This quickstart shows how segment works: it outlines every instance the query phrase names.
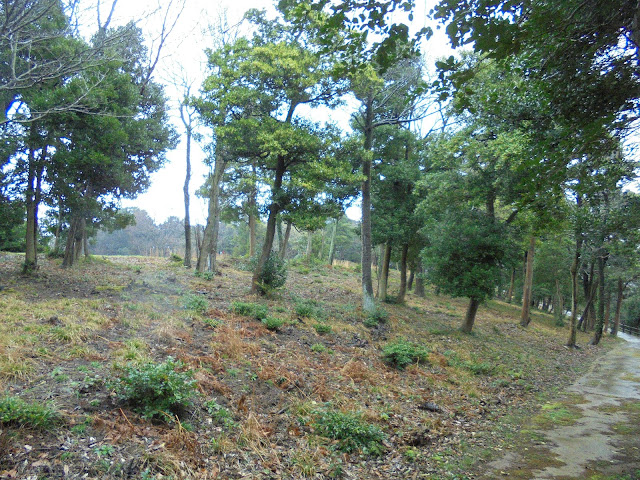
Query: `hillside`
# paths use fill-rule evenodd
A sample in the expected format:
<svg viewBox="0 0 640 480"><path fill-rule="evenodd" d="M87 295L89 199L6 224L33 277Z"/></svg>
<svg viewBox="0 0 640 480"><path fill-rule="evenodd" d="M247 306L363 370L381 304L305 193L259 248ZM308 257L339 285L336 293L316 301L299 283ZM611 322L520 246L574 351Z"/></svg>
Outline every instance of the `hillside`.
<svg viewBox="0 0 640 480"><path fill-rule="evenodd" d="M20 276L21 255L0 254L0 419L0 478L351 478L368 479L381 478L474 479L486 463L513 442L520 427L550 395L585 371L595 358L616 342L608 339L598 348L588 347L586 334L579 337L580 350L564 348L565 330L554 326L552 316L536 313L528 330L517 326L518 307L494 301L480 307L473 335L457 332L467 302L429 293L425 299L409 294L405 305L383 305L389 317L365 326L360 307L360 279L353 267L290 267L286 289L268 299L248 296L249 275L238 262L222 258L221 275L203 279L168 259L136 257L96 257L64 271L57 261L42 260L36 277ZM187 397L191 381L197 394L183 405L145 410L153 418L145 419L130 390L135 383L145 386L147 398L166 381L177 398ZM408 352L420 359L399 370L389 362L402 362ZM170 368L160 371L169 357L175 358L177 374ZM254 319L263 315L255 304L269 309L265 323ZM397 287L397 278L391 278L391 292Z"/></svg>

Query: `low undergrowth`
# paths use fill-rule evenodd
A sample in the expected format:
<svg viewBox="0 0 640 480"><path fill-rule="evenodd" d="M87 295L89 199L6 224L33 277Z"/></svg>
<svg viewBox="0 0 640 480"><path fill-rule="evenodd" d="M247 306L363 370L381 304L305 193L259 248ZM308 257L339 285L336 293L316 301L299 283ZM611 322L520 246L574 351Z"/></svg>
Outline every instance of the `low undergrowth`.
<svg viewBox="0 0 640 480"><path fill-rule="evenodd" d="M462 335L457 329L466 309L466 302L427 292L426 299L408 294L404 305L386 304L367 316L360 309L360 278L353 266L290 268L286 285L264 297L249 296L250 272L234 268L234 260L221 259L221 274L211 278L196 276L176 261L137 257L115 257L62 270L57 259L43 260L34 277L20 275L20 256L4 255L0 257L0 435L0 474L21 478L254 478L258 479L339 478L410 478L453 479L473 478L486 459L499 452L526 420L541 412L549 421L570 421L548 396L582 372L612 341L597 349L587 346L588 334L579 333L580 351L564 349L565 330L555 326L553 317L535 312L529 329L518 327L518 306L492 301L480 309L473 335ZM397 290L398 280L394 271L388 288Z"/></svg>

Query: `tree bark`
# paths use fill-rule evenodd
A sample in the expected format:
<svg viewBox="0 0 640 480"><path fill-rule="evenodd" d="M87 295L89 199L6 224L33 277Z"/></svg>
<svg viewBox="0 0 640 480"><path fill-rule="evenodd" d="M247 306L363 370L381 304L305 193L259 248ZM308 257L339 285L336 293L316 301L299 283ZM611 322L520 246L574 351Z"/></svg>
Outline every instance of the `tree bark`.
<svg viewBox="0 0 640 480"><path fill-rule="evenodd" d="M259 293L259 279L263 272L264 267L272 249L275 236L277 217L281 207L279 203L280 193L282 186L283 178L285 171L285 162L283 157L279 155L276 167L272 195L272 202L269 208L269 214L267 222L265 238L261 254L258 262L253 274L251 284L251 293L255 294Z"/></svg>
<svg viewBox="0 0 640 480"><path fill-rule="evenodd" d="M310 264L312 255L312 250L313 232L311 231L307 231L307 240L306 253L305 255L307 264Z"/></svg>
<svg viewBox="0 0 640 480"><path fill-rule="evenodd" d="M597 320L595 326L594 334L590 342L591 345L598 345L602 337L605 320L605 305L606 301L605 288L605 268L608 256L607 252L606 252L601 249L597 259L598 267L598 274L599 278L598 285L599 300L598 303Z"/></svg>
<svg viewBox="0 0 640 480"><path fill-rule="evenodd" d="M335 245L336 241L338 224L341 217L337 217L333 226L332 231L330 243L328 263L329 266L332 266L334 261L335 251Z"/></svg>
<svg viewBox="0 0 640 480"><path fill-rule="evenodd" d="M405 296L407 288L407 261L409 245L405 243L402 248L401 256L400 269L400 287L398 295L395 301L399 304L403 304L405 300Z"/></svg>
<svg viewBox="0 0 640 480"><path fill-rule="evenodd" d="M530 242L527 254L525 281L523 289L523 300L521 314L520 325L524 327L528 326L531 320L530 315L530 308L532 288L533 278L533 262L535 251L535 246L536 238L532 235L530 238Z"/></svg>
<svg viewBox="0 0 640 480"><path fill-rule="evenodd" d="M34 148L34 144L29 145L28 162L27 185L25 196L26 210L26 246L24 266L24 272L28 273L37 267L37 214L38 206L36 202L36 173L37 169ZM31 129L36 128L32 124Z"/></svg>
<svg viewBox="0 0 640 480"><path fill-rule="evenodd" d="M474 323L477 311L480 304L479 300L474 298L470 298L470 300L464 321L461 328L462 332L467 334L471 333Z"/></svg>
<svg viewBox="0 0 640 480"><path fill-rule="evenodd" d="M220 183L226 167L226 160L222 151L217 150L214 171L211 180L211 185L209 195L209 201L207 223L203 235L202 242L196 266L197 272L203 272L207 269L212 272L216 272L217 248L219 226L220 208Z"/></svg>
<svg viewBox="0 0 640 480"><path fill-rule="evenodd" d="M248 217L249 239L249 257L251 258L256 254L257 242L256 226L257 222L256 208L257 204L257 190L255 185L257 174L257 168L254 160L252 163L253 185L249 195L248 204Z"/></svg>
<svg viewBox="0 0 640 480"><path fill-rule="evenodd" d="M506 302L510 304L511 303L512 303L515 284L516 269L512 267L510 282L509 288L507 292L506 298Z"/></svg>
<svg viewBox="0 0 640 480"><path fill-rule="evenodd" d="M384 255L382 261L382 268L381 272L380 281L379 295L378 297L379 301L383 302L387 299L388 282L390 259L392 247L390 242L387 242L385 245Z"/></svg>
<svg viewBox="0 0 640 480"><path fill-rule="evenodd" d="M281 248L279 252L280 259L283 260L285 259L288 243L290 236L292 225L291 221L287 221L283 240Z"/></svg>
<svg viewBox="0 0 640 480"><path fill-rule="evenodd" d="M425 296L425 291L423 275L423 268L421 262L419 262L417 268L417 273L415 281L415 285L414 294L419 297L424 298Z"/></svg>
<svg viewBox="0 0 640 480"><path fill-rule="evenodd" d="M362 288L362 305L364 313L369 313L375 311L375 304L373 294L371 263L371 243L372 239L371 228L371 181L372 157L371 153L373 141L373 97L371 94L366 102L365 108L364 137L364 153L362 161L362 172L364 179L362 183L362 210L361 231L362 249L361 264L362 276L361 280Z"/></svg>
<svg viewBox="0 0 640 480"><path fill-rule="evenodd" d="M185 237L185 247L184 266L188 268L192 266L191 260L192 254L191 229L190 218L190 202L189 187L191 175L191 146L192 132L190 120L188 126L185 118L183 116L183 123L185 123L186 131L186 169L185 180L183 188L184 203L185 209L184 227Z"/></svg>
<svg viewBox="0 0 640 480"><path fill-rule="evenodd" d="M578 292L578 271L580 264L580 260L582 244L582 239L581 232L578 225L576 228L576 244L573 261L570 268L572 297L571 315L569 325L569 336L566 345L571 348L576 347L577 327ZM577 200L578 207L581 205L580 196Z"/></svg>
<svg viewBox="0 0 640 480"><path fill-rule="evenodd" d="M582 329L584 332L586 329L589 313L594 301L596 294L597 284L592 282L590 292L588 293L587 302L584 310L577 325L578 329Z"/></svg>
<svg viewBox="0 0 640 480"><path fill-rule="evenodd" d="M622 278L619 278L617 285L617 293L615 313L613 326L611 332L611 336L617 336L618 331L620 323L621 306L622 304L624 288L624 284Z"/></svg>
<svg viewBox="0 0 640 480"><path fill-rule="evenodd" d="M559 279L556 279L556 292L554 298L554 303L553 307L557 325L564 325L564 298L562 294L562 291Z"/></svg>
<svg viewBox="0 0 640 480"><path fill-rule="evenodd" d="M415 268L413 269L411 269L407 283L407 290L409 291L412 289L414 280L415 278Z"/></svg>

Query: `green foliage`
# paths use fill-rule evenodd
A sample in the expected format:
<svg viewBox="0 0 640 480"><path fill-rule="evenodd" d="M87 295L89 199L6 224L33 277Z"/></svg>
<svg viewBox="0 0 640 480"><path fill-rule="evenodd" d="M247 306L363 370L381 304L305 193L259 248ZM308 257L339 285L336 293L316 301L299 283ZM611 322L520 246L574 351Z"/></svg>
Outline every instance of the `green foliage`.
<svg viewBox="0 0 640 480"><path fill-rule="evenodd" d="M169 258L169 262L179 264L183 263L183 258L178 255L174 253L172 253Z"/></svg>
<svg viewBox="0 0 640 480"><path fill-rule="evenodd" d="M190 406L196 393L195 382L192 371L180 371L185 367L181 361L174 361L172 357L168 357L164 363L150 363L142 365L127 364L122 375L110 384L120 399L130 405L145 418L156 418L169 422L173 422L173 416L183 414L186 408Z"/></svg>
<svg viewBox="0 0 640 480"><path fill-rule="evenodd" d="M295 307L295 311L298 316L304 317L311 318L315 317L316 313L316 302L312 300L304 300L302 301L296 301Z"/></svg>
<svg viewBox="0 0 640 480"><path fill-rule="evenodd" d="M364 454L371 455L380 455L384 450L383 442L385 439L385 435L377 426L367 423L362 417L361 413L351 412L343 412L328 408L320 410L313 411L314 420L312 426L317 434L331 439L338 440L337 446L338 450L346 453L350 453L361 449Z"/></svg>
<svg viewBox="0 0 640 480"><path fill-rule="evenodd" d="M427 360L429 351L425 348L415 344L407 342L406 340L401 340L396 342L387 344L383 349L382 359L389 365L399 369L403 369L407 366L417 362L426 362Z"/></svg>
<svg viewBox="0 0 640 480"><path fill-rule="evenodd" d="M313 325L313 327L318 334L321 335L327 334L332 332L332 326L325 323L317 323Z"/></svg>
<svg viewBox="0 0 640 480"><path fill-rule="evenodd" d="M457 211L448 211L438 220L429 224L424 230L428 240L428 245L422 252L423 263L426 269L426 277L443 292L456 297L467 297L482 301L492 296L500 280L504 266L509 264L516 257L514 245L507 234L506 227L478 210Z"/></svg>
<svg viewBox="0 0 640 480"><path fill-rule="evenodd" d="M267 317L262 319L262 322L268 330L275 331L277 331L284 325L285 321L284 319L278 317L267 316Z"/></svg>
<svg viewBox="0 0 640 480"><path fill-rule="evenodd" d="M387 311L378 305L376 305L375 309L367 314L364 325L369 328L374 328L381 324L387 323L389 315Z"/></svg>
<svg viewBox="0 0 640 480"><path fill-rule="evenodd" d="M235 426L235 422L233 416L230 411L226 408L220 405L214 400L206 401L204 405L208 412L216 422L222 425L226 428L229 428Z"/></svg>
<svg viewBox="0 0 640 480"><path fill-rule="evenodd" d="M233 302L231 308L232 312L241 315L251 317L257 320L262 320L266 318L268 314L268 307L265 305L247 302Z"/></svg>
<svg viewBox="0 0 640 480"><path fill-rule="evenodd" d="M18 397L12 396L6 396L0 399L0 425L24 427L42 429L51 429L60 423L61 419L59 413L49 406L36 403L28 403Z"/></svg>
<svg viewBox="0 0 640 480"><path fill-rule="evenodd" d="M268 294L276 290L281 288L285 285L287 277L287 266L285 261L275 254L271 254L267 259L259 276L258 277L258 288L261 294ZM253 271L256 267L257 269L258 257L255 257L251 259L250 265Z"/></svg>
<svg viewBox="0 0 640 480"><path fill-rule="evenodd" d="M201 295L192 294L188 294L183 297L183 305L185 309L196 312L202 314L206 312L209 307L208 301Z"/></svg>

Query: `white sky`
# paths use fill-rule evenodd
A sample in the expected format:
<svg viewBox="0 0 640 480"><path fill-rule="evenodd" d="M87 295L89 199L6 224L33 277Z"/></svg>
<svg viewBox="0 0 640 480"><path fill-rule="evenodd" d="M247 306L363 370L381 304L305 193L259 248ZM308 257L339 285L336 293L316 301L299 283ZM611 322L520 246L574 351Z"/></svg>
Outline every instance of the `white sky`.
<svg viewBox="0 0 640 480"><path fill-rule="evenodd" d="M155 80L167 84L167 80L184 71L194 84L194 94L197 92L206 73L206 60L203 49L212 46L211 38L206 31L208 25L215 23L224 10L230 24L238 23L247 9L262 8L272 11L274 2L270 0L219 0L215 2L204 0L187 0L185 8L163 50L161 60L154 75ZM182 96L181 92L168 85L167 92L175 113L172 122L181 136L181 141L176 149L167 153L167 162L164 168L152 175L152 184L148 191L134 200L123 202L123 206L134 206L146 210L158 224L170 216L184 217L183 187L185 176L185 153L184 130L176 109L178 99ZM134 1L120 0L116 7L112 25L122 24L132 19L136 20L148 39L152 39L154 30L160 29L163 13L170 0L142 0ZM209 169L203 162L205 155L197 143L192 142L192 175L190 184L191 198L191 223L202 223L206 222L207 206L204 201L195 196L195 191L202 185ZM423 51L428 61L432 63L436 58L451 54L442 30L434 31L434 37L423 44ZM412 28L419 29L427 24L426 13L434 4L436 0L418 0ZM340 111L331 111L320 113L326 115L326 120L333 120L344 126L351 113L346 106ZM95 9L86 10L85 23L95 22ZM112 2L102 0L102 21L107 15ZM359 218L360 212L354 207L346 213L352 218ZM203 129L203 144L207 143L207 130Z"/></svg>

